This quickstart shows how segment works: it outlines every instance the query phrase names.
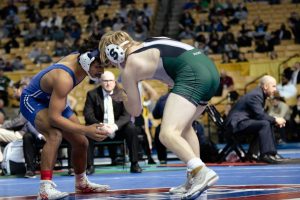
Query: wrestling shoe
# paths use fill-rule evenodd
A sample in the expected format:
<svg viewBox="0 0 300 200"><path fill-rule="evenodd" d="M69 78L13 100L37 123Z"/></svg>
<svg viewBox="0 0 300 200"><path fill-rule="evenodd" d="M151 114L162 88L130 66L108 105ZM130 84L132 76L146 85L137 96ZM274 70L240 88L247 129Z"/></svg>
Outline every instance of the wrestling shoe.
<svg viewBox="0 0 300 200"><path fill-rule="evenodd" d="M69 194L65 192L61 192L55 189L56 185L53 181L49 180L43 180L41 183L40 190L37 197L37 200L54 200L61 199L68 196Z"/></svg>
<svg viewBox="0 0 300 200"><path fill-rule="evenodd" d="M94 183L91 183L87 178L83 178L85 179L83 180L78 183L76 183L75 189L76 193L98 193L105 192L110 188L109 185L102 185Z"/></svg>
<svg viewBox="0 0 300 200"><path fill-rule="evenodd" d="M182 195L181 199L195 199L199 197L202 193L217 182L219 178L217 174L212 170L206 167L207 166L202 166L195 169L191 172L192 176L191 181L190 179L191 186L189 190L184 194Z"/></svg>
<svg viewBox="0 0 300 200"><path fill-rule="evenodd" d="M170 188L169 193L172 194L183 194L185 193L190 189L191 185L190 181L192 177L191 174L191 172L187 171L187 178L185 183L180 185L179 186Z"/></svg>

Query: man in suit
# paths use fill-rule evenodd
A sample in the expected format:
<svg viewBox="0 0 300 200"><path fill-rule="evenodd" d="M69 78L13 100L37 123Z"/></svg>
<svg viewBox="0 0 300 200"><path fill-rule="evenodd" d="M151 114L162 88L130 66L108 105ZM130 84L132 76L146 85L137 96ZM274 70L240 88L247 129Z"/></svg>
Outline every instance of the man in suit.
<svg viewBox="0 0 300 200"><path fill-rule="evenodd" d="M88 92L86 102L85 101L84 114L86 124L102 123L103 127L100 128L108 132L109 137L103 141L125 140L129 150L129 156L131 163L130 173L141 173L142 171L138 163L138 138L136 130L134 124L130 121L131 117L125 109L123 102L119 102L112 100L111 96L114 92L116 84L115 77L113 73L109 71L105 71L101 77L101 82L100 86ZM88 167L87 171L90 175L94 172L93 163L94 157L93 153L94 147L94 141L90 141L89 150L88 163ZM112 161L115 155L111 153Z"/></svg>
<svg viewBox="0 0 300 200"><path fill-rule="evenodd" d="M280 160L276 150L275 141L273 130L273 125L280 127L284 127L286 122L284 118L280 117L273 117L267 114L264 109L265 103L266 98L273 96L276 90L276 80L272 76L266 75L261 78L259 86L253 90L241 97L234 106L229 113L226 119L225 123L228 131L232 132L232 134L240 135L247 134L255 134L256 139L259 141L260 153L260 160L269 163L278 163Z"/></svg>
<svg viewBox="0 0 300 200"><path fill-rule="evenodd" d="M300 62L296 62L293 67L293 71L291 81L291 83L295 85L300 84L300 72L299 74L300 70Z"/></svg>

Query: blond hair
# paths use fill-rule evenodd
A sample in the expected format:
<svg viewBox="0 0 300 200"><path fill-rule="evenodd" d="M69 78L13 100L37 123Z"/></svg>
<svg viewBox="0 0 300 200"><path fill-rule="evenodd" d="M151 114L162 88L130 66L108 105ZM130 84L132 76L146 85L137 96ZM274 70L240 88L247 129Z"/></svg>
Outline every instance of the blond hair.
<svg viewBox="0 0 300 200"><path fill-rule="evenodd" d="M98 50L99 48L100 56L100 60L104 63L108 63L109 61L106 55L105 50L106 47L111 44L119 45L125 41L129 41L129 43L128 43L121 48L125 49L128 48L130 44L133 40L129 35L129 34L123 31L109 31L103 35L99 43ZM127 55L126 50L125 52L125 58Z"/></svg>

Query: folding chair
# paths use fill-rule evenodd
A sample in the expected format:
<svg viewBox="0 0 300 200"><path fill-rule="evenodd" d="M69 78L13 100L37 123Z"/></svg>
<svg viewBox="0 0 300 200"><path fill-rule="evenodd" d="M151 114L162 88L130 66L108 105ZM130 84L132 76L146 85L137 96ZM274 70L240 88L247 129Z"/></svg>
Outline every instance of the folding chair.
<svg viewBox="0 0 300 200"><path fill-rule="evenodd" d="M240 159L243 163L246 159L246 153L239 141L237 137L233 134L226 130L225 123L224 125L225 122L223 118L219 112L215 107L214 105L209 104L206 108L206 112L207 112L209 117L215 124L218 128L220 133L224 136L227 143L224 148L223 148L219 154L219 160L218 158L219 163L223 162L229 154L233 151L237 154Z"/></svg>

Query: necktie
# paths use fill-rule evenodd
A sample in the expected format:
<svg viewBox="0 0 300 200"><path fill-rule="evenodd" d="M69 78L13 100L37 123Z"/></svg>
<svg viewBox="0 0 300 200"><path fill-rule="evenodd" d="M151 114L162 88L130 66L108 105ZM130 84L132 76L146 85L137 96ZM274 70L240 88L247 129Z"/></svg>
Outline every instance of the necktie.
<svg viewBox="0 0 300 200"><path fill-rule="evenodd" d="M108 122L106 123L110 124L114 124L115 123L114 118L113 108L112 99L110 95L107 95L107 116Z"/></svg>

